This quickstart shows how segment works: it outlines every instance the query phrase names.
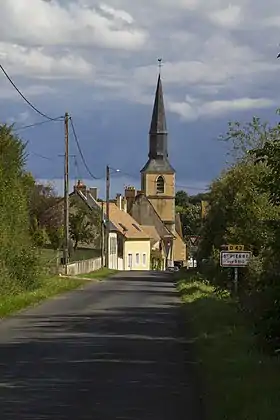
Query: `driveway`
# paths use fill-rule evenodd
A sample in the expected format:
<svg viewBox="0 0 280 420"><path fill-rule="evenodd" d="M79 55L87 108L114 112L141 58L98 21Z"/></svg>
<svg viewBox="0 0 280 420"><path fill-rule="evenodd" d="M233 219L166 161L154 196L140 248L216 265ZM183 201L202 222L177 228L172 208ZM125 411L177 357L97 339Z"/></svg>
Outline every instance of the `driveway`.
<svg viewBox="0 0 280 420"><path fill-rule="evenodd" d="M178 297L170 274L151 272L120 273L108 281L90 283L80 290L68 293L0 323L0 420L36 419L111 420L123 419L132 420L202 420L199 393L195 385L194 366L190 353L188 343L184 340L185 330Z"/></svg>

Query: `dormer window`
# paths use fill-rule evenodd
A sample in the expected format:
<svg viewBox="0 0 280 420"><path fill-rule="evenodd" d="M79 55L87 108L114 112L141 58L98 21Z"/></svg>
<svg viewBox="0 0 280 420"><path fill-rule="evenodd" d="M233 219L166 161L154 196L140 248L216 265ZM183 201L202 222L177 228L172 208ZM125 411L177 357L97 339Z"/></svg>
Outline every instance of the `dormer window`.
<svg viewBox="0 0 280 420"><path fill-rule="evenodd" d="M156 190L157 194L161 194L164 193L164 183L165 185L164 178L161 176L159 176L156 181Z"/></svg>

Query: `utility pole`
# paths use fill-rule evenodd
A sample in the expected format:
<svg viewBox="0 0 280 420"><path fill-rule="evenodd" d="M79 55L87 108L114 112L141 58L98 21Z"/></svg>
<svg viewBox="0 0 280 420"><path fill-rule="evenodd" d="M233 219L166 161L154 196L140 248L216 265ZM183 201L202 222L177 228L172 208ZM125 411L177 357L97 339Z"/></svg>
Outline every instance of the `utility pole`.
<svg viewBox="0 0 280 420"><path fill-rule="evenodd" d="M65 275L69 274L68 273L67 267L69 255L69 115L66 111L64 119L65 137L65 150L64 173L64 253Z"/></svg>
<svg viewBox="0 0 280 420"><path fill-rule="evenodd" d="M110 169L108 165L106 167L106 221L105 240L105 248L106 252L105 257L105 265L108 269L109 267L109 243L110 223L109 208L110 190Z"/></svg>
<svg viewBox="0 0 280 420"><path fill-rule="evenodd" d="M103 269L104 265L104 202L102 199L101 204L101 223L100 240L101 258L101 266Z"/></svg>

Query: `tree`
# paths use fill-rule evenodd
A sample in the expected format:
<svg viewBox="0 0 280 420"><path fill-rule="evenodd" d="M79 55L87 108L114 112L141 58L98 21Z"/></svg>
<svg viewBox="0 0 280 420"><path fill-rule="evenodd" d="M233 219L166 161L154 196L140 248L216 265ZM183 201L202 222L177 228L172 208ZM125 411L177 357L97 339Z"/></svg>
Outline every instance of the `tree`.
<svg viewBox="0 0 280 420"><path fill-rule="evenodd" d="M25 172L25 165L26 151L25 144L12 132L12 128L5 125L0 127L0 229L1 233L0 238L0 259L1 263L0 270L0 293L15 293L21 290L34 287L38 281L38 261L36 252L32 244L29 231L30 223L28 208L28 191L30 184L31 176Z"/></svg>
<svg viewBox="0 0 280 420"><path fill-rule="evenodd" d="M190 196L184 191L178 191L175 198L176 212L180 214L182 226L183 235L186 240L189 236L198 235L200 229L201 223L201 200L202 198L206 199L204 194L200 194L196 196Z"/></svg>
<svg viewBox="0 0 280 420"><path fill-rule="evenodd" d="M51 208L55 206L60 198L58 197L52 184L51 183L45 184L41 184L34 182L30 190L29 201L30 215L31 219L35 217L38 222L39 226L44 226L44 218L47 211Z"/></svg>
<svg viewBox="0 0 280 420"><path fill-rule="evenodd" d="M71 210L69 219L70 225L70 234L72 239L74 243L74 250L76 250L79 244L82 243L88 244L93 243L99 238L100 232L100 215L98 212L94 212L86 208L83 203L80 203L79 199L73 198L70 206Z"/></svg>
<svg viewBox="0 0 280 420"><path fill-rule="evenodd" d="M270 243L272 232L265 223L266 220L275 220L279 218L280 212L270 202L268 192L261 192L261 186L263 178L267 172L267 167L264 165L257 166L251 163L244 162L240 162L223 174L218 180L214 181L211 187L210 200L211 205L202 229L203 239L201 246L204 250L204 257L208 258L211 252L211 247L220 248L222 244L232 243L245 245L246 249L252 249L257 256L264 247Z"/></svg>
<svg viewBox="0 0 280 420"><path fill-rule="evenodd" d="M219 140L230 144L230 149L229 153L233 158L233 163L234 163L247 157L248 159L248 152L255 149L263 147L263 145L270 139L275 137L277 131L279 135L279 125L271 126L266 122L261 122L260 118L256 117L253 117L252 121L243 123L236 121L230 121L228 124L228 129L225 135L220 135Z"/></svg>
<svg viewBox="0 0 280 420"><path fill-rule="evenodd" d="M181 216L183 235L186 240L189 236L194 236L198 235L201 227L201 206L199 205L192 205L190 204L189 206L181 210L180 215Z"/></svg>
<svg viewBox="0 0 280 420"><path fill-rule="evenodd" d="M206 270L208 279L216 285L230 288L232 281L228 282L230 270L221 268L219 264L219 255L222 245L230 243L243 244L246 250L253 250L253 257L248 267L239 270L239 299L253 317L254 324L259 335L265 344L274 349L279 349L280 343L279 335L280 323L280 262L280 189L279 185L280 171L280 148L279 143L280 125L271 126L266 123L262 123L259 118L255 118L249 123L241 124L237 122L230 123L228 132L224 139L232 142L234 162L211 184L209 197L210 207L204 220L201 233L202 239L199 246L199 261L208 261L201 265L201 269Z"/></svg>
<svg viewBox="0 0 280 420"><path fill-rule="evenodd" d="M189 204L189 197L187 193L185 191L181 190L179 191L177 191L175 197L175 205L183 208L188 206Z"/></svg>

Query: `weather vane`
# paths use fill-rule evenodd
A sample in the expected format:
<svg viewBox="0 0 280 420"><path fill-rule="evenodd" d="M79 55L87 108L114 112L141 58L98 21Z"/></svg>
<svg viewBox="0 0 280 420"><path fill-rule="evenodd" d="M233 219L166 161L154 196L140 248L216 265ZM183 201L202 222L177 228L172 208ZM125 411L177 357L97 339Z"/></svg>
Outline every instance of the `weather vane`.
<svg viewBox="0 0 280 420"><path fill-rule="evenodd" d="M161 73L162 63L162 58L158 58L158 63L159 71L159 75Z"/></svg>

